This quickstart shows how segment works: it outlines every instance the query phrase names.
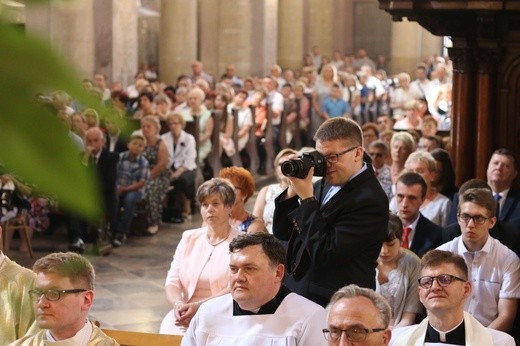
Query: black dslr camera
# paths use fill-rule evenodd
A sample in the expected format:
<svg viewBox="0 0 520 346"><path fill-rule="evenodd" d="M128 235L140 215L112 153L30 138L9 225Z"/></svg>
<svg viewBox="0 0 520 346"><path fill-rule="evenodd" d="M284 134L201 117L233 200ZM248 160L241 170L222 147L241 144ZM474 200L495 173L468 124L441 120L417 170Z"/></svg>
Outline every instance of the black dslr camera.
<svg viewBox="0 0 520 346"><path fill-rule="evenodd" d="M326 164L325 157L316 151L312 152L304 153L296 159L293 159L283 162L281 166L281 170L284 175L290 177L296 177L302 179L306 177L311 167L314 167L314 176L324 176L326 171Z"/></svg>

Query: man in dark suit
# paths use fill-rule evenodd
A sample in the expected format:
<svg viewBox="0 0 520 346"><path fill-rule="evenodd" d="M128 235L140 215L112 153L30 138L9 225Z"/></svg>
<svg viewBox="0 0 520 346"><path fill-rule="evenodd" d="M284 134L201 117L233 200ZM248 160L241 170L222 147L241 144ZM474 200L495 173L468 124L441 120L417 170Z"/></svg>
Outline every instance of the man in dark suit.
<svg viewBox="0 0 520 346"><path fill-rule="evenodd" d="M420 208L424 200L427 190L427 186L424 180L419 174L410 172L401 175L398 179L396 185L396 200L398 208L398 215L402 222L404 227L403 240L403 247L407 247L420 257L430 250L442 244L442 228L424 217L420 212Z"/></svg>
<svg viewBox="0 0 520 346"><path fill-rule="evenodd" d="M322 124L315 135L317 154L315 158L322 162L314 165L318 171L326 167L325 178L313 185L312 180L315 168L311 168L304 178L288 177L290 183L288 188L275 200L276 206L273 219L273 232L276 237L288 243L286 285L295 292L325 307L333 293L345 285L352 284L369 288L375 288L375 273L376 263L382 244L385 239L388 220L388 200L377 179L371 166L363 161L362 129L355 122L344 118L332 118Z"/></svg>
<svg viewBox="0 0 520 346"><path fill-rule="evenodd" d="M497 218L501 221L510 223L520 230L520 192L511 187L517 175L517 163L513 151L503 148L497 150L493 153L488 165L487 172L487 181L493 192L493 196L497 202Z"/></svg>
<svg viewBox="0 0 520 346"><path fill-rule="evenodd" d="M118 154L127 150L127 146L128 142L121 132L118 122L122 122L123 120L122 118L118 119L105 120L106 127L105 140L105 146L109 152L114 152L118 153Z"/></svg>
<svg viewBox="0 0 520 346"><path fill-rule="evenodd" d="M114 229L117 205L117 192L116 188L117 166L119 158L119 154L110 152L104 147L105 143L105 138L103 133L98 127L94 127L87 130L85 136L86 145L82 157L82 163L86 166L95 169L102 203L103 218L98 225L93 225L96 229L100 226L110 225L110 229ZM97 241L97 234L92 234L88 231L86 222L76 217L72 216L69 225L69 236L71 243L69 247L70 250L81 252L84 250L84 242L82 238L87 236L93 241Z"/></svg>

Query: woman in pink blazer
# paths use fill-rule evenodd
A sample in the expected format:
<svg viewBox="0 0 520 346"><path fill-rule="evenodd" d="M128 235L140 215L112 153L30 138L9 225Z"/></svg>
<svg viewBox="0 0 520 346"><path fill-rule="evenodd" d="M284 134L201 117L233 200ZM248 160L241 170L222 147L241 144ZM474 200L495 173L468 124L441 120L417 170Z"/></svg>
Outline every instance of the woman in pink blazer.
<svg viewBox="0 0 520 346"><path fill-rule="evenodd" d="M159 333L168 334L184 334L192 318L202 303L212 298L225 294L229 292L229 242L240 233L231 228L229 221L230 213L235 201L235 191L233 185L224 179L214 178L201 185L197 192L197 199L201 206L201 213L205 227L185 231L176 249L165 283L167 300L173 308L162 321Z"/></svg>

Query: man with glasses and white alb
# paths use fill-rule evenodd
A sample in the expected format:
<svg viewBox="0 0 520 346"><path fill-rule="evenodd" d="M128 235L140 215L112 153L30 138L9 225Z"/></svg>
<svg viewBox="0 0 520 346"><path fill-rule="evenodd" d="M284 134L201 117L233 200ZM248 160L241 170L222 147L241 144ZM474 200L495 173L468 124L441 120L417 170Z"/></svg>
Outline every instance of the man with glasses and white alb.
<svg viewBox="0 0 520 346"><path fill-rule="evenodd" d="M68 252L66 253L52 253L36 261L33 267L36 277L34 287L28 293L33 300L37 324L41 331L31 336L24 337L10 344L10 346L76 345L83 346L103 345L104 346L119 345L116 341L105 335L100 329L87 319L87 315L92 305L94 297L94 268L87 259L75 253Z"/></svg>
<svg viewBox="0 0 520 346"><path fill-rule="evenodd" d="M474 294L465 302L465 309L485 326L506 332L510 331L514 321L520 295L520 261L517 255L507 247L489 235L489 230L496 224L496 202L488 189L468 189L460 197L457 213L458 222L461 229L462 235L445 244L441 245L438 249L449 251L461 255L465 260L469 268L469 279L472 283Z"/></svg>
<svg viewBox="0 0 520 346"><path fill-rule="evenodd" d="M427 316L420 324L411 326L393 329L390 346L448 345L477 345L515 346L515 341L511 336L503 332L490 328L485 327L468 312L464 311L464 303L467 298L477 295L472 290L473 284L468 274L468 267L464 259L460 256L451 252L434 249L425 254L421 260L421 276L419 280L419 298L426 308Z"/></svg>

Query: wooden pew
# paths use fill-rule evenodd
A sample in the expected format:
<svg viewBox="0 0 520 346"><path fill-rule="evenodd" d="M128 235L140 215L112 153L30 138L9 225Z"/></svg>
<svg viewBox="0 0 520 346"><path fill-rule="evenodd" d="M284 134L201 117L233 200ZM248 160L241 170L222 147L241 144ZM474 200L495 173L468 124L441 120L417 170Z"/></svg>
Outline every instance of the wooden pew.
<svg viewBox="0 0 520 346"><path fill-rule="evenodd" d="M253 125L250 130L249 139L246 145L246 151L250 159L250 171L253 175L257 173L260 164L259 159L257 146L256 142L257 138L255 133L256 131L256 127L254 123L255 115L255 106L250 106L252 114L253 120Z"/></svg>
<svg viewBox="0 0 520 346"><path fill-rule="evenodd" d="M267 122L265 130L265 138L266 162L266 175L272 175L274 170L273 164L275 156L273 145L272 126L272 117L273 119L271 103L267 105Z"/></svg>
<svg viewBox="0 0 520 346"><path fill-rule="evenodd" d="M212 150L208 157L208 159L213 171L213 176L217 176L217 175L220 170L222 166L221 160L220 141L220 130L222 119L222 110L217 110L211 113L214 121L214 126L211 140L212 142Z"/></svg>
<svg viewBox="0 0 520 346"><path fill-rule="evenodd" d="M171 335L151 333L147 333L127 331L108 329L101 329L104 333L118 342L122 346L177 346L181 345L182 337L181 335Z"/></svg>
<svg viewBox="0 0 520 346"><path fill-rule="evenodd" d="M238 127L238 111L237 109L233 109L233 132L232 137L234 145L236 150L234 155L230 158L232 162L233 166L240 167L242 167L242 162L239 151L238 140L238 133L240 129Z"/></svg>

